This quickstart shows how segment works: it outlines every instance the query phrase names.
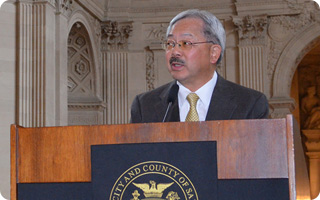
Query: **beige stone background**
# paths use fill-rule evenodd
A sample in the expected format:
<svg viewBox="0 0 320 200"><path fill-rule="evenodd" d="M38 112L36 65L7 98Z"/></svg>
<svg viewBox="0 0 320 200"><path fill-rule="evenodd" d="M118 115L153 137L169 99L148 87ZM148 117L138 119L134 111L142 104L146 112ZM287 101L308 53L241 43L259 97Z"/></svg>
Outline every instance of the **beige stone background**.
<svg viewBox="0 0 320 200"><path fill-rule="evenodd" d="M160 44L164 37L167 25L172 17L185 9L194 8L204 9L213 13L220 19L226 30L227 42L225 56L218 71L226 79L263 92L267 96L270 106L270 118L280 118L292 112L303 130L302 136L310 177L311 194L313 198L320 192L320 135L319 127L304 128L307 118L313 114L301 110L301 101L307 94L307 88L316 87L316 97L320 97L320 7L310 0L134 0L7 0L0 9L0 174L0 190L5 198L9 198L10 185L10 123L28 127L101 124L115 124L128 123L130 116L130 104L136 94L153 89L171 80L165 66L164 53ZM298 193L298 199L310 199L308 190ZM300 182L307 187L310 183ZM310 106L316 109L317 103Z"/></svg>

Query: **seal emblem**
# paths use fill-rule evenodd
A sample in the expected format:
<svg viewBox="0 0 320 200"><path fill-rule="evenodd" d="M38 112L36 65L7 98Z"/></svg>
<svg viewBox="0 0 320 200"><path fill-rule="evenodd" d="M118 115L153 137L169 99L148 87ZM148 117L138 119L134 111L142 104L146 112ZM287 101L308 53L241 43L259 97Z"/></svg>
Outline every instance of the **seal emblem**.
<svg viewBox="0 0 320 200"><path fill-rule="evenodd" d="M113 187L110 193L109 200L198 200L198 196L195 188L190 179L180 170L176 167L167 163L162 162L158 161L147 161L135 165L131 167L127 170L118 178Z"/></svg>

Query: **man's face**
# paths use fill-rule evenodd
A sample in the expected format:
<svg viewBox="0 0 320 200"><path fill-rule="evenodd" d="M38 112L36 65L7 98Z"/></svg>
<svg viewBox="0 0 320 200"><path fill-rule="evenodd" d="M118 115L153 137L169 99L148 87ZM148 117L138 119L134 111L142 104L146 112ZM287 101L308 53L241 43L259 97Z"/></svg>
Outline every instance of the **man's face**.
<svg viewBox="0 0 320 200"><path fill-rule="evenodd" d="M205 43L201 44L194 44L190 50L182 50L178 44L170 50L166 50L166 57L168 69L173 78L177 80L181 83L186 87L192 91L196 91L198 89L212 78L215 69L215 65L220 55L221 49L220 45L214 45L211 43ZM177 43L181 41L188 41L192 43L201 42L207 41L203 34L203 22L201 19L193 18L185 18L175 23L168 35L167 41L173 41Z"/></svg>

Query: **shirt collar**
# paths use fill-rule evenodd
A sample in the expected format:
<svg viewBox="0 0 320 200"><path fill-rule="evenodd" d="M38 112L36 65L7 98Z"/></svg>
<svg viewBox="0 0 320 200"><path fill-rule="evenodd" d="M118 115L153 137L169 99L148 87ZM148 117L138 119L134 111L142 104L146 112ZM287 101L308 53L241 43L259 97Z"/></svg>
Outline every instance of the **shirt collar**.
<svg viewBox="0 0 320 200"><path fill-rule="evenodd" d="M212 94L216 84L217 80L217 73L214 71L213 77L209 81L196 91L195 92L199 97L200 100L205 106L207 110L209 106L211 101ZM186 99L187 95L192 92L188 89L189 88L184 87L178 80L177 83L179 87L178 97L179 105L183 105L187 100Z"/></svg>

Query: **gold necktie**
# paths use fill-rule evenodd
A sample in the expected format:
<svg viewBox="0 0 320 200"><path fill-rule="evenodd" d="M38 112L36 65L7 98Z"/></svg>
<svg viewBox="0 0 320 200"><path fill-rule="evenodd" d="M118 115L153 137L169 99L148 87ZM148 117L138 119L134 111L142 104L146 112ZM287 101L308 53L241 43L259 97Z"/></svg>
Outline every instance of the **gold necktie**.
<svg viewBox="0 0 320 200"><path fill-rule="evenodd" d="M199 96L198 95L194 93L190 93L187 97L187 99L190 105L190 109L185 120L186 121L199 121L199 117L196 109L197 102L199 98Z"/></svg>

